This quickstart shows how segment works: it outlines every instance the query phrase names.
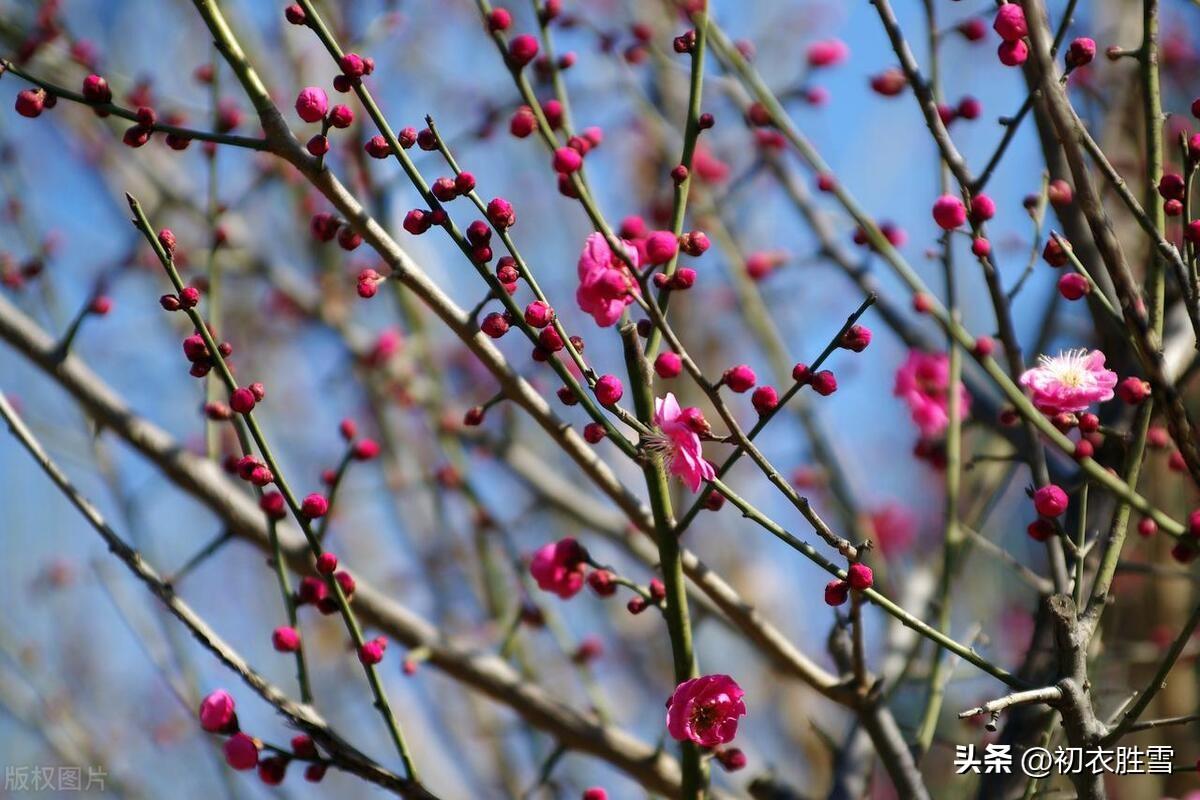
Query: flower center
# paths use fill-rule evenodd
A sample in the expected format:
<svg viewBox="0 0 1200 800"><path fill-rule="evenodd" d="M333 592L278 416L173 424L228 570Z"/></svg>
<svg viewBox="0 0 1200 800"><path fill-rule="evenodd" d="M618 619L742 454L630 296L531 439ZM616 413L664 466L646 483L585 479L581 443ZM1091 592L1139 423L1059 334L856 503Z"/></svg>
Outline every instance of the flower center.
<svg viewBox="0 0 1200 800"><path fill-rule="evenodd" d="M671 456L675 450L675 446L671 439L659 428L654 428L651 432L643 437L643 447L650 454L655 457L661 458Z"/></svg>
<svg viewBox="0 0 1200 800"><path fill-rule="evenodd" d="M1042 356L1042 364L1062 386L1073 389L1085 386L1089 381L1090 373L1086 365L1085 359L1086 351L1082 350L1065 351L1060 356L1053 358Z"/></svg>
<svg viewBox="0 0 1200 800"><path fill-rule="evenodd" d="M716 714L714 707L710 705L698 705L693 708L690 720L693 728L697 730L703 730L711 727L715 720Z"/></svg>

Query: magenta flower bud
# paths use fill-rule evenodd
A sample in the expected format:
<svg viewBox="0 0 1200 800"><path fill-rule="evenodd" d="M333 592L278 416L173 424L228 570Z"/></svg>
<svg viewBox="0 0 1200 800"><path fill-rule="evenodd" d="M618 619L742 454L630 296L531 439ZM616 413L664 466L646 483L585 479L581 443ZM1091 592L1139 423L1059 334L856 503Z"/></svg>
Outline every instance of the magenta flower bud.
<svg viewBox="0 0 1200 800"><path fill-rule="evenodd" d="M737 365L726 370L723 377L724 382L734 393L743 393L754 387L757 379L753 370L747 365Z"/></svg>
<svg viewBox="0 0 1200 800"><path fill-rule="evenodd" d="M903 71L897 67L892 67L872 77L869 82L872 90L884 97L893 97L899 95L907 87L907 79Z"/></svg>
<svg viewBox="0 0 1200 800"><path fill-rule="evenodd" d="M1028 47L1023 40L1018 39L1014 41L1006 41L1001 43L998 48L998 57L1003 65L1011 67L1019 66L1027 60L1029 55Z"/></svg>
<svg viewBox="0 0 1200 800"><path fill-rule="evenodd" d="M499 230L504 230L515 225L515 211L510 202L503 198L494 198L487 204L487 216L492 225Z"/></svg>
<svg viewBox="0 0 1200 800"><path fill-rule="evenodd" d="M137 148L146 144L149 140L151 133L150 129L141 125L135 125L125 130L123 137L123 143L127 146L133 148Z"/></svg>
<svg viewBox="0 0 1200 800"><path fill-rule="evenodd" d="M477 247L488 245L491 239L492 231L483 220L475 220L469 224L465 232L468 240L470 244Z"/></svg>
<svg viewBox="0 0 1200 800"><path fill-rule="evenodd" d="M492 312L485 316L480 325L480 329L488 336L494 339L500 339L509 329L510 325L504 314L497 312Z"/></svg>
<svg viewBox="0 0 1200 800"><path fill-rule="evenodd" d="M300 604L316 604L328 597L328 588L322 580L311 576L305 576L300 582L297 592L297 599Z"/></svg>
<svg viewBox="0 0 1200 800"><path fill-rule="evenodd" d="M376 639L366 642L359 648L358 653L359 660L365 665L375 665L382 661L387 642L384 637L377 637Z"/></svg>
<svg viewBox="0 0 1200 800"><path fill-rule="evenodd" d="M809 47L806 56L809 66L817 68L833 66L845 61L849 54L849 47L839 39L831 39L812 43Z"/></svg>
<svg viewBox="0 0 1200 800"><path fill-rule="evenodd" d="M513 38L509 44L509 58L514 65L519 68L526 66L537 56L539 49L537 38L529 34L521 34Z"/></svg>
<svg viewBox="0 0 1200 800"><path fill-rule="evenodd" d="M386 139L381 135L375 135L365 143L364 148L365 152L373 158L380 159L386 159L391 153L391 148Z"/></svg>
<svg viewBox="0 0 1200 800"><path fill-rule="evenodd" d="M647 238L645 244L646 259L651 264L657 265L669 262L677 253L679 244L677 239L671 231L656 231Z"/></svg>
<svg viewBox="0 0 1200 800"><path fill-rule="evenodd" d="M991 245L988 239L981 237L973 238L971 250L973 254L980 258L987 258L991 253Z"/></svg>
<svg viewBox="0 0 1200 800"><path fill-rule="evenodd" d="M873 585L873 572L869 567L861 563L852 563L847 570L847 581L853 589L860 591L868 589Z"/></svg>
<svg viewBox="0 0 1200 800"><path fill-rule="evenodd" d="M1039 518L1028 525L1026 531L1029 536L1036 541L1042 542L1046 541L1055 534L1055 526L1047 520Z"/></svg>
<svg viewBox="0 0 1200 800"><path fill-rule="evenodd" d="M333 107L329 113L329 124L334 128L343 129L347 128L353 123L354 115L352 109L345 105L340 104Z"/></svg>
<svg viewBox="0 0 1200 800"><path fill-rule="evenodd" d="M688 267L680 267L670 279L669 284L670 288L677 290L685 290L690 288L694 285L696 278L696 271ZM654 277L658 278L659 274Z"/></svg>
<svg viewBox="0 0 1200 800"><path fill-rule="evenodd" d="M654 370L659 377L666 379L677 377L681 373L682 367L682 362L680 356L673 352L669 351L664 351L656 357L654 364Z"/></svg>
<svg viewBox="0 0 1200 800"><path fill-rule="evenodd" d="M241 387L233 391L230 397L230 407L236 412L240 414L249 414L255 406L255 397L251 390L245 387Z"/></svg>
<svg viewBox="0 0 1200 800"><path fill-rule="evenodd" d="M810 383L813 389L821 396L828 396L836 392L838 387L836 376L830 370L822 370L811 376Z"/></svg>
<svg viewBox="0 0 1200 800"><path fill-rule="evenodd" d="M381 449L379 444L373 439L365 438L356 442L351 450L351 454L354 459L361 462L372 460L377 457Z"/></svg>
<svg viewBox="0 0 1200 800"><path fill-rule="evenodd" d="M304 25L307 21L307 16L305 10L298 4L293 4L284 9L285 18L290 24L297 25Z"/></svg>
<svg viewBox="0 0 1200 800"><path fill-rule="evenodd" d="M773 386L765 385L755 389L751 397L752 404L756 411L760 415L764 415L771 412L778 406L779 400L777 392Z"/></svg>
<svg viewBox="0 0 1200 800"><path fill-rule="evenodd" d="M1034 492L1033 497L1035 508L1042 517L1049 518L1056 518L1065 512L1068 506L1068 496L1062 488L1054 484L1050 484L1039 488Z"/></svg>
<svg viewBox="0 0 1200 800"><path fill-rule="evenodd" d="M995 215L996 207L994 200L987 195L981 193L971 198L971 202L969 216L972 222L978 224L992 219Z"/></svg>
<svg viewBox="0 0 1200 800"><path fill-rule="evenodd" d="M460 195L464 195L468 194L476 188L476 180L473 174L469 172L459 172L454 179L455 188Z"/></svg>
<svg viewBox="0 0 1200 800"><path fill-rule="evenodd" d="M496 7L488 14L487 21L489 31L494 32L501 32L509 29L512 22L511 12L501 7Z"/></svg>
<svg viewBox="0 0 1200 800"><path fill-rule="evenodd" d="M106 80L102 77L96 74L90 74L84 78L82 86L82 94L87 102L97 104L106 104L112 102L112 92Z"/></svg>
<svg viewBox="0 0 1200 800"><path fill-rule="evenodd" d="M328 139L325 135L319 134L315 134L306 144L306 149L312 156L319 157L324 155L330 150L330 144Z"/></svg>
<svg viewBox="0 0 1200 800"><path fill-rule="evenodd" d="M1168 172L1163 174L1158 184L1157 189L1160 196L1165 200L1182 200L1185 192L1185 183L1182 175L1174 172Z"/></svg>
<svg viewBox="0 0 1200 800"><path fill-rule="evenodd" d="M436 179L432 184L430 189L432 194L439 200L443 202L448 202L453 200L459 195L453 178L443 176Z"/></svg>
<svg viewBox="0 0 1200 800"><path fill-rule="evenodd" d="M554 151L552 162L553 169L557 172L563 174L568 174L576 172L581 168L583 161L581 154L575 149L568 147L560 147Z"/></svg>
<svg viewBox="0 0 1200 800"><path fill-rule="evenodd" d="M527 323L533 327L539 329L544 328L554 320L554 312L548 304L539 300L531 303L527 306L524 312L524 318Z"/></svg>
<svg viewBox="0 0 1200 800"><path fill-rule="evenodd" d="M223 751L226 762L232 769L243 771L254 769L258 765L259 749L258 744L251 737L244 733L238 732L225 741Z"/></svg>
<svg viewBox="0 0 1200 800"><path fill-rule="evenodd" d="M1139 405L1151 395L1151 388L1149 383L1142 379L1135 377L1129 377L1120 382L1116 388L1116 394L1122 401L1129 405Z"/></svg>
<svg viewBox="0 0 1200 800"><path fill-rule="evenodd" d="M288 756L276 755L263 759L258 766L258 774L260 779L265 785L272 786L281 785L285 778L287 767L290 762Z"/></svg>
<svg viewBox="0 0 1200 800"><path fill-rule="evenodd" d="M342 56L339 63L343 73L347 77L351 79L359 78L368 72L367 66L365 60L359 55L355 53L348 53Z"/></svg>
<svg viewBox="0 0 1200 800"><path fill-rule="evenodd" d="M855 352L861 352L869 346L872 338L872 333L870 329L863 325L855 324L843 333L839 340L838 345L843 348Z"/></svg>
<svg viewBox="0 0 1200 800"><path fill-rule="evenodd" d="M511 134L517 138L526 138L537 128L537 120L530 107L526 106L521 106L514 113L510 120L509 129Z"/></svg>
<svg viewBox="0 0 1200 800"><path fill-rule="evenodd" d="M295 105L296 112L303 121L313 123L321 121L327 112L328 108L328 98L326 92L319 87L306 87L299 92Z"/></svg>
<svg viewBox="0 0 1200 800"><path fill-rule="evenodd" d="M724 748L718 750L715 755L716 760L720 763L723 769L728 772L735 772L744 768L749 761L743 751L738 748Z"/></svg>
<svg viewBox="0 0 1200 800"><path fill-rule="evenodd" d="M353 577L347 572L343 570L335 573L334 577L347 598L351 597L354 593L356 589L356 583Z"/></svg>
<svg viewBox="0 0 1200 800"><path fill-rule="evenodd" d="M832 607L842 606L848 599L850 587L848 583L839 579L835 579L826 585L824 591L824 599L826 604Z"/></svg>
<svg viewBox="0 0 1200 800"><path fill-rule="evenodd" d="M993 24L993 28L1005 42L1014 42L1028 35L1028 28L1022 7L1015 3L1004 3L998 10Z"/></svg>
<svg viewBox="0 0 1200 800"><path fill-rule="evenodd" d="M16 95L15 109L18 114L27 118L36 118L41 114L46 105L47 93L40 88L23 90Z"/></svg>
<svg viewBox="0 0 1200 800"><path fill-rule="evenodd" d="M289 626L280 626L275 629L272 634L272 644L275 650L279 652L296 652L300 646L300 637L298 632L293 628Z"/></svg>
<svg viewBox="0 0 1200 800"><path fill-rule="evenodd" d="M981 41L986 35L986 26L983 19L977 17L964 21L957 26L957 30L967 41L974 42Z"/></svg>
<svg viewBox="0 0 1200 800"><path fill-rule="evenodd" d="M705 233L701 231L691 231L681 236L679 242L680 249L690 256L694 257L698 257L702 255L710 248L711 242Z"/></svg>
<svg viewBox="0 0 1200 800"><path fill-rule="evenodd" d="M1096 44L1093 39L1086 37L1080 37L1073 40L1069 46L1065 59L1068 69L1074 69L1088 64L1094 59L1096 52Z"/></svg>
<svg viewBox="0 0 1200 800"><path fill-rule="evenodd" d="M428 231L432 224L431 215L427 211L420 209L413 209L406 214L402 224L403 228L409 233L413 235L420 235Z"/></svg>
<svg viewBox="0 0 1200 800"><path fill-rule="evenodd" d="M336 217L333 214L322 212L313 215L310 221L310 231L315 239L322 242L327 242L332 241L336 237L340 224Z"/></svg>
<svg viewBox="0 0 1200 800"><path fill-rule="evenodd" d="M623 395L623 385L619 378L611 374L607 374L600 377L597 381L594 391L598 401L603 405L607 406L614 405L620 401Z"/></svg>
<svg viewBox="0 0 1200 800"><path fill-rule="evenodd" d="M1078 300L1091 292L1091 285L1087 278L1077 273L1070 272L1061 276L1057 284L1058 290L1062 297L1070 301Z"/></svg>
<svg viewBox="0 0 1200 800"><path fill-rule="evenodd" d="M321 494L313 493L306 496L303 500L301 506L301 511L307 518L312 519L323 517L328 512L328 500Z"/></svg>
<svg viewBox="0 0 1200 800"><path fill-rule="evenodd" d="M235 718L235 702L231 695L222 688L209 693L202 701L199 710L199 718L202 729L211 733L223 732L229 729Z"/></svg>
<svg viewBox="0 0 1200 800"><path fill-rule="evenodd" d="M275 491L271 491L263 494L259 502L260 509L264 511L270 519L281 520L285 518L287 513L285 500L279 492Z"/></svg>
<svg viewBox="0 0 1200 800"><path fill-rule="evenodd" d="M1055 179L1050 182L1047 187L1047 198L1051 205L1058 209L1069 205L1073 200L1073 190L1070 184L1066 181L1062 179Z"/></svg>
<svg viewBox="0 0 1200 800"><path fill-rule="evenodd" d="M327 551L322 553L318 558L316 562L316 568L319 573L324 574L331 574L337 569L338 560L335 554Z"/></svg>
<svg viewBox="0 0 1200 800"><path fill-rule="evenodd" d="M955 196L946 194L940 197L935 202L932 209L932 215L938 226L945 230L953 230L964 224L967 218L966 209L961 199Z"/></svg>
<svg viewBox="0 0 1200 800"><path fill-rule="evenodd" d="M977 98L970 96L965 96L959 102L956 112L957 116L967 120L976 120L982 113L982 104Z"/></svg>

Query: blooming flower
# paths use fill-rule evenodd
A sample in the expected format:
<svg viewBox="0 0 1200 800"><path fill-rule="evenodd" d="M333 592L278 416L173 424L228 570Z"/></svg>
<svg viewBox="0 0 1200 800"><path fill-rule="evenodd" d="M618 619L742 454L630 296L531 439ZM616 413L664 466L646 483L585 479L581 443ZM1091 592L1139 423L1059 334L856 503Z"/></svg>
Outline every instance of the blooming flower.
<svg viewBox="0 0 1200 800"><path fill-rule="evenodd" d="M589 313L600 327L607 327L616 322L624 308L635 299L629 294L638 288L627 264L612 250L603 234L592 234L584 244L578 267L580 274L580 287L575 292L575 299L583 311ZM637 253L633 247L625 247L630 259L637 267Z"/></svg>
<svg viewBox="0 0 1200 800"><path fill-rule="evenodd" d="M574 538L565 538L559 541L547 544L536 551L531 560L529 569L539 588L557 595L563 599L569 599L579 592L584 584L584 560L586 553Z"/></svg>
<svg viewBox="0 0 1200 800"><path fill-rule="evenodd" d="M913 420L924 438L936 437L944 431L949 422L948 402L949 398L949 355L942 353L932 354L911 350L906 361L896 373L893 395L903 399L909 406ZM963 385L959 382L959 418L965 417L969 411L970 397Z"/></svg>
<svg viewBox="0 0 1200 800"><path fill-rule="evenodd" d="M669 474L677 476L694 492L698 491L702 482L716 478L715 469L702 456L700 438L687 421L695 416L690 413L691 409L681 409L674 395L668 392L663 398L655 398L654 433L646 439L645 444L648 450L662 457Z"/></svg>
<svg viewBox="0 0 1200 800"><path fill-rule="evenodd" d="M730 676L718 674L703 676L685 681L677 686L668 703L667 718L667 730L673 738L679 741L689 740L701 746L712 747L730 742L736 734L738 718L747 713L743 700L744 692Z"/></svg>
<svg viewBox="0 0 1200 800"><path fill-rule="evenodd" d="M637 290L635 281L627 265L610 247L605 237L597 232L588 237L578 262L578 273L580 284L575 295L580 309L591 315L599 326L608 327L616 322L625 306L634 301L630 293ZM626 250L634 266L638 266L638 258L634 248L628 246Z"/></svg>
<svg viewBox="0 0 1200 800"><path fill-rule="evenodd" d="M1079 349L1062 352L1058 357L1041 356L1037 367L1028 370L1020 376L1019 383L1030 390L1034 404L1044 413L1051 415L1064 412L1080 412L1085 410L1093 403L1106 401L1113 398L1117 379L1116 373L1104 368L1105 356L1103 352Z"/></svg>

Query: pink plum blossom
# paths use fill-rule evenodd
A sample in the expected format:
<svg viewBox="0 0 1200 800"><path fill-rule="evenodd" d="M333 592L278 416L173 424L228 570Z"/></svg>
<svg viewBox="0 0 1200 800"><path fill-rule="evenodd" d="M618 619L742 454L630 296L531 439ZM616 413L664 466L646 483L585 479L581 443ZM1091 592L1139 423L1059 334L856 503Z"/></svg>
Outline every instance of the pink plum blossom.
<svg viewBox="0 0 1200 800"><path fill-rule="evenodd" d="M584 560L587 552L572 538L565 538L559 541L547 544L536 551L531 560L529 569L539 588L555 594L563 599L569 599L579 592L584 584Z"/></svg>
<svg viewBox="0 0 1200 800"><path fill-rule="evenodd" d="M680 477L693 493L698 491L702 482L713 479L716 474L711 464L702 457L700 437L688 423L690 409L681 409L674 395L668 392L664 397L655 399L655 412L654 416L655 432L645 443L650 451L661 455L669 474Z"/></svg>
<svg viewBox="0 0 1200 800"><path fill-rule="evenodd" d="M599 233L593 233L588 237L578 262L578 273L580 284L575 295L580 309L591 315L599 327L609 327L615 323L626 306L634 301L631 293L637 292L637 285L627 265L611 248L605 237ZM638 264L636 249L627 246L626 250L635 268Z"/></svg>
<svg viewBox="0 0 1200 800"><path fill-rule="evenodd" d="M912 418L918 427L923 438L931 438L940 435L950 422L948 409L949 361L948 355L944 353L931 354L913 349L905 362L896 373L893 395L903 399L909 406ZM965 417L969 411L970 397L963 385L958 383L960 419Z"/></svg>
<svg viewBox="0 0 1200 800"><path fill-rule="evenodd" d="M691 679L678 685L668 702L667 727L671 736L678 741L691 741L703 747L714 747L732 741L736 734L739 717L747 713L743 700L744 692L729 675L715 674Z"/></svg>
<svg viewBox="0 0 1200 800"><path fill-rule="evenodd" d="M1086 410L1091 404L1112 399L1118 378L1115 372L1105 368L1105 354L1099 350L1091 351L1078 349L1061 352L1057 357L1041 356L1037 367L1031 368L1020 376L1019 383L1029 390L1035 406L1044 413L1051 415L1064 412L1074 413Z"/></svg>

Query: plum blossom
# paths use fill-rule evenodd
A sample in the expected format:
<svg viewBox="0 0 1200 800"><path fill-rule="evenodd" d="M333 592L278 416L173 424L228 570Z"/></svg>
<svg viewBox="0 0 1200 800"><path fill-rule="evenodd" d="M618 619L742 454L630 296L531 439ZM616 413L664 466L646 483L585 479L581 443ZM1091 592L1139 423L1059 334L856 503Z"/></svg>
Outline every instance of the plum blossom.
<svg viewBox="0 0 1200 800"><path fill-rule="evenodd" d="M559 541L546 544L535 552L530 563L530 573L540 589L556 594L562 599L570 599L583 588L585 578L584 571L586 552L574 538L565 538Z"/></svg>
<svg viewBox="0 0 1200 800"><path fill-rule="evenodd" d="M1049 414L1082 412L1092 404L1113 399L1118 377L1115 372L1105 368L1105 354L1098 350L1075 349L1062 352L1057 357L1041 356L1037 367L1029 369L1020 376L1019 383L1030 391L1035 406L1044 413Z"/></svg>
<svg viewBox="0 0 1200 800"><path fill-rule="evenodd" d="M949 422L948 402L949 398L949 359L946 353L929 354L913 349L905 362L896 373L893 394L903 399L909 406L912 418L918 427L923 438L932 438L942 434ZM965 417L969 411L970 397L963 385L958 383L960 419Z"/></svg>
<svg viewBox="0 0 1200 800"><path fill-rule="evenodd" d="M671 736L678 741L691 741L700 746L713 747L732 741L736 734L739 717L747 713L743 700L744 692L729 675L715 674L691 679L678 685L668 702L667 727Z"/></svg>
<svg viewBox="0 0 1200 800"><path fill-rule="evenodd" d="M580 309L591 315L600 327L609 327L615 323L626 306L633 302L632 292L637 292L637 285L628 267L618 254L614 253L605 237L598 232L588 236L578 262L578 275L580 284L575 295ZM634 266L638 266L638 257L635 248L627 246L626 251Z"/></svg>
<svg viewBox="0 0 1200 800"><path fill-rule="evenodd" d="M700 438L689 422L695 415L681 409L673 393L667 393L664 397L655 399L654 432L644 443L649 451L661 456L669 474L680 477L693 493L698 491L702 482L715 478L716 474L711 464L703 458Z"/></svg>

